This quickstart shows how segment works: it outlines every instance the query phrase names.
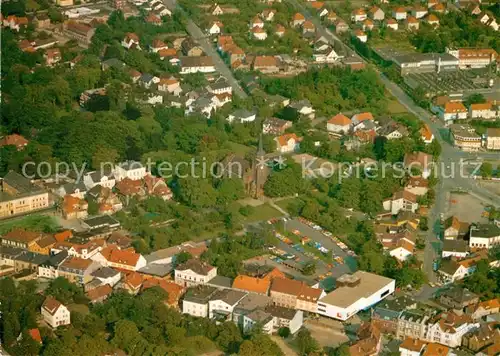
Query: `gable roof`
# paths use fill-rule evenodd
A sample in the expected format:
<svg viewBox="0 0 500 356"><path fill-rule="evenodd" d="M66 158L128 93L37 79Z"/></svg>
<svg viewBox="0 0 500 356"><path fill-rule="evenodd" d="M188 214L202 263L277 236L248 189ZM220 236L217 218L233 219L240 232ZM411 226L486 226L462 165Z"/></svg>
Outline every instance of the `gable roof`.
<svg viewBox="0 0 500 356"><path fill-rule="evenodd" d="M232 287L236 289L245 290L251 292L266 294L269 289L271 281L267 279L261 279L244 275L238 275L233 282Z"/></svg>
<svg viewBox="0 0 500 356"><path fill-rule="evenodd" d="M281 147L288 145L288 141L291 139L295 140L295 142L301 142L299 141L303 140L294 133L288 133L290 134L286 134L279 136L276 138L278 143Z"/></svg>
<svg viewBox="0 0 500 356"><path fill-rule="evenodd" d="M112 288L109 284L105 284L100 286L99 286L87 292L86 295L91 301L95 301L103 297L110 295L112 292Z"/></svg>
<svg viewBox="0 0 500 356"><path fill-rule="evenodd" d="M139 259L141 255L130 250L119 250L116 246L108 246L101 251L102 256L108 261L110 262L127 265L128 266L136 266Z"/></svg>
<svg viewBox="0 0 500 356"><path fill-rule="evenodd" d="M59 301L52 297L47 297L42 305L42 308L48 312L49 314L54 315L57 311L62 305Z"/></svg>
<svg viewBox="0 0 500 356"><path fill-rule="evenodd" d="M198 259L193 258L180 265L179 265L174 269L180 271L191 270L196 273L202 275L208 275L209 272L215 268L207 263L203 262Z"/></svg>
<svg viewBox="0 0 500 356"><path fill-rule="evenodd" d="M20 135L16 134L13 134L2 137L0 140L0 146L11 145L13 145L17 147L21 147L26 145L30 142L27 139Z"/></svg>
<svg viewBox="0 0 500 356"><path fill-rule="evenodd" d="M330 124L342 126L347 126L352 124L352 120L350 119L346 116L341 113L339 113L331 118L327 123Z"/></svg>
<svg viewBox="0 0 500 356"><path fill-rule="evenodd" d="M300 281L281 278L276 278L272 280L271 291L292 295L296 296L299 299L310 302L317 302L320 297L323 290L310 287L306 284Z"/></svg>

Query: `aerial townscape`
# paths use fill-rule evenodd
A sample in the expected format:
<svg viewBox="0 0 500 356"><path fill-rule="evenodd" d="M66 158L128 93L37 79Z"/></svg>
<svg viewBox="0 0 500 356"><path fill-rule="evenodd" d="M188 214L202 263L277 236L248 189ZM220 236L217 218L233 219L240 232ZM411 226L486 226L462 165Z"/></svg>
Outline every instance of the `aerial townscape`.
<svg viewBox="0 0 500 356"><path fill-rule="evenodd" d="M0 356L196 356L200 355L285 356L433 356L500 355L500 1L490 0L4 0L1 6L0 228Z"/></svg>

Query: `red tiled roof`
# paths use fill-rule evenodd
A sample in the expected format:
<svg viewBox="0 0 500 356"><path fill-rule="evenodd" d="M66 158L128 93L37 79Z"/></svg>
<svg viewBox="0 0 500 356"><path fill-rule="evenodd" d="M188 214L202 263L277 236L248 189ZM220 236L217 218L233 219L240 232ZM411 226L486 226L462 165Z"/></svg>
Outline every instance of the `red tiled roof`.
<svg viewBox="0 0 500 356"><path fill-rule="evenodd" d="M331 118L327 123L341 126L346 126L351 124L353 122L348 117L340 113Z"/></svg>
<svg viewBox="0 0 500 356"><path fill-rule="evenodd" d="M291 134L285 134L277 137L279 145L281 146L285 146L287 145L289 140L292 139L296 141L297 142L301 142L299 141L303 140L294 133L289 133Z"/></svg>
<svg viewBox="0 0 500 356"><path fill-rule="evenodd" d="M107 261L119 264L135 267L141 255L132 251L128 250L121 250L116 247L111 245L104 248L101 252L102 255Z"/></svg>
<svg viewBox="0 0 500 356"><path fill-rule="evenodd" d="M271 282L267 279L261 279L244 275L238 275L233 282L232 288L243 290L256 293L267 294Z"/></svg>
<svg viewBox="0 0 500 356"><path fill-rule="evenodd" d="M108 284L104 284L106 285L99 286L87 292L86 295L91 301L95 301L99 299L107 296L111 294L112 292L112 287Z"/></svg>
<svg viewBox="0 0 500 356"><path fill-rule="evenodd" d="M59 301L52 297L47 297L42 305L42 308L46 310L49 314L53 315L57 312L58 308L62 305Z"/></svg>
<svg viewBox="0 0 500 356"><path fill-rule="evenodd" d="M29 329L28 332L32 339L40 343L42 343L42 340L40 332L38 328L33 328L35 329Z"/></svg>
<svg viewBox="0 0 500 356"><path fill-rule="evenodd" d="M21 148L28 144L29 142L27 139L20 135L16 134L12 134L4 137L0 139L0 146L13 145L17 147L17 148Z"/></svg>
<svg viewBox="0 0 500 356"><path fill-rule="evenodd" d="M300 281L281 278L276 278L272 280L271 291L292 295L296 296L299 299L310 302L315 303L319 298L323 290L310 287L306 284Z"/></svg>
<svg viewBox="0 0 500 356"><path fill-rule="evenodd" d="M175 305L178 303L179 299L184 292L185 289L181 286L174 283L175 282L170 282L163 279L155 278L156 277L145 280L142 286L142 290L146 290L153 287L158 286L164 290L168 293L167 302L168 305Z"/></svg>
<svg viewBox="0 0 500 356"><path fill-rule="evenodd" d="M73 236L71 230L67 230L57 233L54 234L54 238L55 238L57 242L63 242Z"/></svg>

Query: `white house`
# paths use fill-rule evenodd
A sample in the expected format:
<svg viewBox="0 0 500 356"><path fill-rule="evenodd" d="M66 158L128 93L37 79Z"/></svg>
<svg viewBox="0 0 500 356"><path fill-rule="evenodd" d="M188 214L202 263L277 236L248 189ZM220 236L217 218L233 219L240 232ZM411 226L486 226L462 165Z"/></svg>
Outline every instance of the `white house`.
<svg viewBox="0 0 500 356"><path fill-rule="evenodd" d="M239 109L228 115L230 116L226 118L227 121L231 123L235 121L242 123L255 121L256 117L256 113L243 109Z"/></svg>
<svg viewBox="0 0 500 356"><path fill-rule="evenodd" d="M180 58L180 63L181 67L180 74L201 73L211 73L216 71L213 62L212 58L209 56L186 56Z"/></svg>
<svg viewBox="0 0 500 356"><path fill-rule="evenodd" d="M248 294L242 291L230 289L221 289L216 292L210 297L209 304L209 317L211 320L215 316L226 316L231 315L234 309L240 301L242 299Z"/></svg>
<svg viewBox="0 0 500 356"><path fill-rule="evenodd" d="M395 19L391 18L386 21L386 27L396 31L399 29L399 25L397 21Z"/></svg>
<svg viewBox="0 0 500 356"><path fill-rule="evenodd" d="M44 320L47 324L53 328L57 328L59 326L66 325L70 325L70 313L67 307L52 297L47 297L42 305L41 310L41 314Z"/></svg>
<svg viewBox="0 0 500 356"><path fill-rule="evenodd" d="M52 255L47 261L43 263L38 266L38 278L54 279L59 276L58 271L59 266L61 265L68 256L67 251L62 251Z"/></svg>
<svg viewBox="0 0 500 356"><path fill-rule="evenodd" d="M154 39L150 47L150 51L154 53L158 53L159 51L168 49L168 45L161 40L159 39Z"/></svg>
<svg viewBox="0 0 500 356"><path fill-rule="evenodd" d="M356 30L355 33L356 38L358 38L361 42L366 43L368 38L367 37L366 33L365 33L361 30Z"/></svg>
<svg viewBox="0 0 500 356"><path fill-rule="evenodd" d="M386 211L390 211L392 215L397 215L401 211L407 211L415 213L418 208L418 204L416 195L406 190L402 190L394 193L392 197L383 201L383 206Z"/></svg>
<svg viewBox="0 0 500 356"><path fill-rule="evenodd" d="M295 334L303 325L303 311L279 306L269 306L265 308L265 312L271 315L273 319L273 331L276 332L281 328L285 327L289 328L291 334Z"/></svg>
<svg viewBox="0 0 500 356"><path fill-rule="evenodd" d="M267 33L263 28L257 27L255 27L251 30L253 38L263 41L263 40L267 39Z"/></svg>
<svg viewBox="0 0 500 356"><path fill-rule="evenodd" d="M372 20L377 21L383 21L385 17L385 14L383 10L377 6L373 6L368 12L369 15Z"/></svg>
<svg viewBox="0 0 500 356"><path fill-rule="evenodd" d="M294 133L290 133L292 134L286 134L276 137L275 139L277 146L277 151L281 153L289 153L297 151L299 149L300 145L301 138L300 138Z"/></svg>
<svg viewBox="0 0 500 356"><path fill-rule="evenodd" d="M180 84L179 80L174 77L169 77L171 78L161 78L158 84L158 90L161 91L170 93L174 95L175 96L179 96L182 92L183 91L180 85Z"/></svg>
<svg viewBox="0 0 500 356"><path fill-rule="evenodd" d="M148 73L142 73L138 80L138 84L139 84L144 87L144 88L149 89L154 85L159 83L160 82L160 78L156 76L152 75Z"/></svg>
<svg viewBox="0 0 500 356"><path fill-rule="evenodd" d="M351 21L354 22L360 22L364 21L367 17L367 13L366 12L363 8L359 8L357 9L352 11L351 16Z"/></svg>
<svg viewBox="0 0 500 356"><path fill-rule="evenodd" d="M114 286L120 281L121 277L121 273L118 271L109 267L102 267L97 270L92 272L91 275L96 279L100 281L101 281L102 285L106 285L107 284L111 286L112 287Z"/></svg>
<svg viewBox="0 0 500 356"><path fill-rule="evenodd" d="M469 249L467 241L461 239L459 240L454 240L444 239L442 247L442 252L441 254L442 258L447 258L451 257L464 258L469 255Z"/></svg>
<svg viewBox="0 0 500 356"><path fill-rule="evenodd" d="M308 100L298 100L300 101L295 101L289 104L289 108L290 107L296 110L298 114L311 118L311 119L314 118L315 112L315 110L311 104Z"/></svg>
<svg viewBox="0 0 500 356"><path fill-rule="evenodd" d="M496 112L493 108L493 106L491 102L487 102L485 103L481 103L471 104L469 108L469 110L470 118L475 119L479 118L486 119L494 119L498 116Z"/></svg>
<svg viewBox="0 0 500 356"><path fill-rule="evenodd" d="M351 275L346 274L337 279L336 284L336 288L318 301L318 314L344 321L348 319L360 311L366 309L382 300L395 291L395 280L367 272L363 271L358 271Z"/></svg>
<svg viewBox="0 0 500 356"><path fill-rule="evenodd" d="M472 248L490 249L500 244L500 228L494 224L476 224L471 226L470 231L470 235L469 246Z"/></svg>
<svg viewBox="0 0 500 356"><path fill-rule="evenodd" d="M108 245L97 254L92 257L92 260L97 261L104 266L115 268L122 270L132 271L136 271L146 266L147 263L144 257L140 254L130 250L122 250L118 248L114 245Z"/></svg>
<svg viewBox="0 0 500 356"><path fill-rule="evenodd" d="M331 118L327 123L327 131L330 132L341 133L345 134L349 132L350 131L352 126L352 122L351 119L341 113L339 113Z"/></svg>
<svg viewBox="0 0 500 356"><path fill-rule="evenodd" d="M141 50L139 38L137 34L133 33L126 33L125 37L124 38L121 43L124 48L131 49L133 48Z"/></svg>
<svg viewBox="0 0 500 356"><path fill-rule="evenodd" d="M479 323L474 323L469 315L465 314L459 315L452 311L448 311L439 315L433 319L427 329L426 338L429 341L434 342L454 348L461 346L463 335L475 328L479 327Z"/></svg>
<svg viewBox="0 0 500 356"><path fill-rule="evenodd" d="M207 33L211 35L216 35L221 33L222 32L223 24L219 21L213 21L207 30Z"/></svg>
<svg viewBox="0 0 500 356"><path fill-rule="evenodd" d="M460 280L473 273L476 269L476 264L477 258L467 258L462 260L458 260L454 256L449 259L443 259L439 268L437 272L440 279L443 283L453 283Z"/></svg>
<svg viewBox="0 0 500 356"><path fill-rule="evenodd" d="M251 21L250 26L251 29L256 28L264 28L264 23L262 19L257 16ZM274 14L273 15L274 17Z"/></svg>
<svg viewBox="0 0 500 356"><path fill-rule="evenodd" d="M402 7L398 7L392 11L392 17L398 21L405 20L407 16L407 10Z"/></svg>
<svg viewBox="0 0 500 356"><path fill-rule="evenodd" d="M341 58L334 49L330 46L326 46L326 48L321 50L316 50L313 54L313 58L315 62L322 63L333 63L337 61Z"/></svg>
<svg viewBox="0 0 500 356"><path fill-rule="evenodd" d="M273 316L270 314L260 309L256 309L248 314L243 316L243 328L244 332L250 332L253 327L257 325L261 328L262 332L266 334L272 334L274 325Z"/></svg>
<svg viewBox="0 0 500 356"><path fill-rule="evenodd" d="M84 259L91 259L95 255L101 251L103 247L103 243L96 241L90 241L84 244L73 243L65 241L55 244L49 253L54 254L58 254L63 252L67 252L68 256L76 257Z"/></svg>
<svg viewBox="0 0 500 356"><path fill-rule="evenodd" d="M114 176L117 181L120 181L128 177L130 180L140 180L144 178L148 174L145 167L143 166L141 162L135 161L126 161L115 166L114 172Z"/></svg>
<svg viewBox="0 0 500 356"><path fill-rule="evenodd" d="M431 107L432 111L438 115L445 123L445 125L452 123L456 120L463 120L467 119L468 111L466 107L461 102L455 101L449 101L442 105L436 105Z"/></svg>
<svg viewBox="0 0 500 356"><path fill-rule="evenodd" d="M183 314L188 314L196 317L200 317L205 318L209 316L209 302L212 295L216 292L216 288L210 286L201 285L191 288L189 288L183 298L182 303L182 310Z"/></svg>
<svg viewBox="0 0 500 356"><path fill-rule="evenodd" d="M203 285L213 278L217 275L217 268L210 265L197 259L192 259L176 267L174 272L175 274L175 283L185 287L200 285Z"/></svg>
<svg viewBox="0 0 500 356"><path fill-rule="evenodd" d="M426 16L428 12L426 8L418 5L414 7L411 12L414 17L418 19L422 18Z"/></svg>
<svg viewBox="0 0 500 356"><path fill-rule="evenodd" d="M83 182L88 190L93 189L97 184L103 187L112 189L115 185L116 181L111 170L107 171L95 171L87 173L83 178Z"/></svg>

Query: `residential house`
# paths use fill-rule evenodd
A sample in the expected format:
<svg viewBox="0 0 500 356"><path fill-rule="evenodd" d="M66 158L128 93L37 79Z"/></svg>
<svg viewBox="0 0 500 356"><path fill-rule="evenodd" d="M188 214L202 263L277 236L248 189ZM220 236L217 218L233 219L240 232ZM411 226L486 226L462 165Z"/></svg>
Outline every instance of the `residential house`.
<svg viewBox="0 0 500 356"><path fill-rule="evenodd" d="M394 298L387 298L372 308L371 323L378 328L381 332L395 336L397 332L398 320L401 314L406 310L415 309L417 305L417 302L411 298L405 295Z"/></svg>
<svg viewBox="0 0 500 356"><path fill-rule="evenodd" d="M305 16L300 13L296 13L292 18L292 26L295 27L302 26L302 25L305 21Z"/></svg>
<svg viewBox="0 0 500 356"><path fill-rule="evenodd" d="M136 49L141 50L139 38L137 34L128 32L125 36L121 43L124 48L128 49Z"/></svg>
<svg viewBox="0 0 500 356"><path fill-rule="evenodd" d="M315 26L311 21L307 20L306 19L302 25L303 34L309 33L313 33L316 31L316 27Z"/></svg>
<svg viewBox="0 0 500 356"><path fill-rule="evenodd" d="M277 151L281 153L289 153L297 151L299 149L302 138L298 137L295 133L290 133L292 134L286 134L276 137L275 139L277 146Z"/></svg>
<svg viewBox="0 0 500 356"><path fill-rule="evenodd" d="M238 275L234 280L232 284L232 288L235 289L247 292L260 294L267 295L269 291L270 285L270 279L264 279L242 275Z"/></svg>
<svg viewBox="0 0 500 356"><path fill-rule="evenodd" d="M397 21L398 20L392 19L394 18L390 18L386 20L386 27L395 31L397 31L399 29L399 25Z"/></svg>
<svg viewBox="0 0 500 356"><path fill-rule="evenodd" d="M410 211L415 213L419 205L417 201L417 196L410 192L406 190L402 190L393 194L391 198L384 200L383 206L386 211L390 211L392 215L397 215L401 211Z"/></svg>
<svg viewBox="0 0 500 356"><path fill-rule="evenodd" d="M72 257L70 256L61 263L58 270L58 276L63 277L70 281L70 282L83 285L89 282L93 279L91 273L100 268L101 266L99 263L90 259L85 259L77 257Z"/></svg>
<svg viewBox="0 0 500 356"><path fill-rule="evenodd" d="M257 16L253 18L250 24L250 29L259 28L263 29L264 27L264 23L262 19L259 17Z"/></svg>
<svg viewBox="0 0 500 356"><path fill-rule="evenodd" d="M71 195L66 195L64 198L62 208L62 214L65 219L85 219L88 215L88 205L87 201L78 197L75 197Z"/></svg>
<svg viewBox="0 0 500 356"><path fill-rule="evenodd" d="M432 167L433 159L431 155L419 151L419 152L406 153L404 157L404 167L410 172L417 170L420 172L422 177L426 179L430 176Z"/></svg>
<svg viewBox="0 0 500 356"><path fill-rule="evenodd" d="M90 259L100 251L101 251L104 245L104 241L99 239L99 240L90 241L83 244L74 243L65 241L57 242L51 250L51 254L58 253L63 251L67 251L70 256L78 257L84 259Z"/></svg>
<svg viewBox="0 0 500 356"><path fill-rule="evenodd" d="M435 27L439 26L439 20L437 16L433 14L429 14L426 18L425 21L430 25Z"/></svg>
<svg viewBox="0 0 500 356"><path fill-rule="evenodd" d="M7 146L11 145L16 147L17 151L21 151L22 150L28 145L29 141L24 137L20 135L16 134L10 134L12 135L7 135L0 138L0 147Z"/></svg>
<svg viewBox="0 0 500 356"><path fill-rule="evenodd" d="M212 15L216 16L224 14L224 12L222 8L219 4L215 3L210 7L209 11Z"/></svg>
<svg viewBox="0 0 500 356"><path fill-rule="evenodd" d="M279 72L280 67L280 63L277 57L273 56L256 56L253 62L252 66L254 71L259 71L266 74Z"/></svg>
<svg viewBox="0 0 500 356"><path fill-rule="evenodd" d="M425 122L420 130L420 134L422 139L425 144L431 144L434 139L434 135L429 127Z"/></svg>
<svg viewBox="0 0 500 356"><path fill-rule="evenodd" d="M188 38L183 41L181 45L181 48L184 55L190 57L198 57L203 55L204 53L203 49L198 42L197 42L191 38Z"/></svg>
<svg viewBox="0 0 500 356"><path fill-rule="evenodd" d="M280 135L284 134L287 129L291 127L292 127L292 122L290 121L273 117L267 119L263 122L263 126L262 133L265 134Z"/></svg>
<svg viewBox="0 0 500 356"><path fill-rule="evenodd" d="M341 58L337 53L332 46L326 45L325 46L321 46L321 48L316 47L314 50L313 57L314 61L318 63L332 63L336 62Z"/></svg>
<svg viewBox="0 0 500 356"><path fill-rule="evenodd" d="M416 19L420 19L426 16L428 12L428 10L424 7L420 5L417 5L413 7L411 11L412 16L416 18Z"/></svg>
<svg viewBox="0 0 500 356"><path fill-rule="evenodd" d="M405 339L408 337L421 340L425 339L428 320L432 317L433 313L432 311L419 309L412 309L410 310L404 310L398 318L398 322L396 334L397 339Z"/></svg>
<svg viewBox="0 0 500 356"><path fill-rule="evenodd" d="M475 119L495 119L497 116L496 110L493 109L493 105L491 101L487 101L489 102L481 103L471 104L469 108L469 114L470 118Z"/></svg>
<svg viewBox="0 0 500 356"><path fill-rule="evenodd" d="M138 294L144 282L144 278L142 274L136 272L133 272L126 274L124 278L120 284L121 288L131 294L136 295Z"/></svg>
<svg viewBox="0 0 500 356"><path fill-rule="evenodd" d="M394 292L395 286L395 280L385 277L363 271L358 271L351 275L346 274L340 277L336 281L336 288L318 301L318 314L344 321L351 317L361 310L363 310L377 303Z"/></svg>
<svg viewBox="0 0 500 356"><path fill-rule="evenodd" d="M141 180L145 177L148 173L145 166L143 166L141 162L135 161L126 161L116 165L114 169L114 176L117 182L127 178L134 181Z"/></svg>
<svg viewBox="0 0 500 356"><path fill-rule="evenodd" d="M151 24L157 26L161 26L163 22L162 21L160 17L153 13L149 13L145 18L146 23Z"/></svg>
<svg viewBox="0 0 500 356"><path fill-rule="evenodd" d="M408 178L408 180L406 185L404 189L417 196L424 196L429 190L429 185L428 180L423 178L424 177L417 176L413 176Z"/></svg>
<svg viewBox="0 0 500 356"><path fill-rule="evenodd" d="M258 326L264 334L271 334L273 331L274 324L272 315L260 309L256 309L250 313L243 316L243 331L246 333L250 332L253 328Z"/></svg>
<svg viewBox="0 0 500 356"><path fill-rule="evenodd" d="M500 343L500 329L497 328L497 323L481 323L478 328L474 329L463 335L462 346L474 352L478 352L481 350L486 348L491 345Z"/></svg>
<svg viewBox="0 0 500 356"><path fill-rule="evenodd" d="M230 289L220 289L210 296L209 302L209 313L208 317L213 320L213 318L226 320L229 316L231 321L232 313L234 309L238 304L248 293L242 291Z"/></svg>
<svg viewBox="0 0 500 356"><path fill-rule="evenodd" d="M215 67L213 63L212 57L208 56L198 56L196 57L188 56L186 57L181 57L180 60L181 69L180 72L182 74L199 73L208 73L215 72Z"/></svg>
<svg viewBox="0 0 500 356"><path fill-rule="evenodd" d="M352 121L346 116L341 113L339 113L331 118L331 119L327 121L327 131L336 133L340 133L347 134L351 129L352 125Z"/></svg>
<svg viewBox="0 0 500 356"><path fill-rule="evenodd" d="M46 50L43 56L45 60L46 65L48 66L52 66L60 62L62 58L62 56L59 48L52 48Z"/></svg>
<svg viewBox="0 0 500 356"><path fill-rule="evenodd" d="M44 29L49 27L51 23L51 21L47 13L37 13L33 18L32 22L36 29Z"/></svg>
<svg viewBox="0 0 500 356"><path fill-rule="evenodd" d="M185 288L177 284L172 281L167 281L164 279L153 277L154 278L149 278L144 281L142 285L142 289L143 291L153 287L159 287L164 290L168 294L167 299L163 302L168 306L177 309L179 308L179 301L181 297L185 292Z"/></svg>
<svg viewBox="0 0 500 356"><path fill-rule="evenodd" d="M52 297L47 297L41 307L41 314L44 320L47 324L53 328L57 328L58 326L69 325L70 323L70 313L67 307Z"/></svg>
<svg viewBox="0 0 500 356"><path fill-rule="evenodd" d="M473 293L466 288L458 286L453 286L452 288L444 290L441 294L439 298L439 302L445 306L457 310L463 310L466 308L471 307L475 305L479 302L479 296Z"/></svg>
<svg viewBox="0 0 500 356"><path fill-rule="evenodd" d="M281 328L287 328L290 330L291 334L295 334L303 325L303 310L296 310L291 308L287 308L278 306L268 306L263 310L272 316L273 320L273 332L277 332Z"/></svg>
<svg viewBox="0 0 500 356"><path fill-rule="evenodd" d="M500 227L492 223L488 224L475 224L471 226L470 230L470 234L469 245L471 248L486 249L490 249L500 244Z"/></svg>
<svg viewBox="0 0 500 356"><path fill-rule="evenodd" d="M60 265L64 262L68 255L67 251L63 251L56 254L51 255L49 259L43 263L38 266L38 278L54 279L59 276L58 270Z"/></svg>
<svg viewBox="0 0 500 356"><path fill-rule="evenodd" d="M349 28L348 24L344 21L342 19L338 18L334 23L336 33L339 34L347 32L349 29ZM363 42L366 42L367 38L365 34L364 41L363 38L359 39Z"/></svg>
<svg viewBox="0 0 500 356"><path fill-rule="evenodd" d="M441 14L446 12L446 8L445 3L441 2L437 4L432 8L433 13L434 12L439 13Z"/></svg>
<svg viewBox="0 0 500 356"><path fill-rule="evenodd" d="M405 8L401 7L396 7L398 8L393 9L392 13L392 17L397 21L405 20L407 17L407 11Z"/></svg>
<svg viewBox="0 0 500 356"><path fill-rule="evenodd" d="M406 127L391 120L379 128L377 132L379 136L383 136L389 140L395 139L399 139L408 136L409 133L407 128Z"/></svg>
<svg viewBox="0 0 500 356"><path fill-rule="evenodd" d="M191 315L197 317L205 317L205 318L209 316L209 303L212 296L216 293L217 289L213 287L204 285L199 285L194 287L188 288L183 298L182 303L182 313Z"/></svg>
<svg viewBox="0 0 500 356"><path fill-rule="evenodd" d="M399 346L399 348L400 356L420 356L427 345L427 342L422 340L416 339L410 337L406 337L404 341Z"/></svg>
<svg viewBox="0 0 500 356"><path fill-rule="evenodd" d="M419 28L420 24L419 20L415 17L411 16L409 16L406 22L406 28L409 30L413 30L417 31Z"/></svg>
<svg viewBox="0 0 500 356"><path fill-rule="evenodd" d="M237 305L233 310L233 314L232 319L235 324L243 328L244 322L244 316L248 314L257 309L264 309L271 304L271 298L263 294L253 293L248 293L245 297L241 299Z"/></svg>
<svg viewBox="0 0 500 356"><path fill-rule="evenodd" d="M486 140L485 147L490 150L500 150L500 128L487 128L486 133Z"/></svg>
<svg viewBox="0 0 500 356"><path fill-rule="evenodd" d="M274 31L275 35L279 37L283 37L286 31L285 27L279 24L277 24Z"/></svg>
<svg viewBox="0 0 500 356"><path fill-rule="evenodd" d="M233 123L235 120L240 123L252 122L255 121L256 117L256 113L255 112L251 112L245 109L237 109L237 110L230 114L229 115L226 120L230 123Z"/></svg>
<svg viewBox="0 0 500 356"><path fill-rule="evenodd" d="M312 288L303 282L295 280L291 280L286 278L273 278L270 290L270 295L275 305L288 308L297 309L312 313L317 313L317 303L319 299L326 295L322 289Z"/></svg>
<svg viewBox="0 0 500 356"><path fill-rule="evenodd" d="M116 246L110 245L102 249L98 254L93 257L94 260L98 261L105 266L116 268L120 270L131 271L137 271L146 266L146 260L141 254L137 253L130 249L122 250Z"/></svg>
<svg viewBox="0 0 500 356"><path fill-rule="evenodd" d="M442 258L447 258L453 256L459 258L466 258L469 254L469 250L468 241L462 240L448 240L444 239L442 246L442 252L441 254Z"/></svg>
<svg viewBox="0 0 500 356"><path fill-rule="evenodd" d="M457 314L453 311L448 311L438 315L430 321L427 329L426 336L427 340L454 348L462 345L462 337L471 330L478 327L479 323L474 323L469 315L461 315Z"/></svg>
<svg viewBox="0 0 500 356"><path fill-rule="evenodd" d="M499 313L500 311L500 299L498 298L494 298L496 299L492 299L485 301L481 302L475 306L474 305L474 310L472 314L472 319L477 320L489 315Z"/></svg>
<svg viewBox="0 0 500 356"><path fill-rule="evenodd" d="M0 217L5 217L14 216L20 214L24 214L49 207L49 201L48 192L32 184L29 179L13 171L9 171L0 181Z"/></svg>
<svg viewBox="0 0 500 356"><path fill-rule="evenodd" d="M367 19L363 21L362 26L363 31L369 31L373 30L374 26L374 22L371 19L367 18Z"/></svg>
<svg viewBox="0 0 500 356"><path fill-rule="evenodd" d="M174 77L169 77L171 78L160 78L160 80L158 83L158 90L160 91L167 92L176 96L179 96L182 92L182 88L181 88L179 80Z"/></svg>
<svg viewBox="0 0 500 356"><path fill-rule="evenodd" d="M145 186L147 194L159 197L164 200L168 200L172 199L173 195L172 191L167 185L164 179L150 175L147 175L144 179Z"/></svg>
<svg viewBox="0 0 500 356"><path fill-rule="evenodd" d="M121 278L121 273L113 268L107 267L104 266L96 270L91 273L92 277L93 277L101 282L101 284L105 285L109 285L113 287L118 284Z"/></svg>
<svg viewBox="0 0 500 356"><path fill-rule="evenodd" d="M54 191L59 196L63 198L67 195L69 195L77 198L84 199L85 195L86 195L87 189L85 185L82 181L77 182L79 183L67 183L62 185Z"/></svg>
<svg viewBox="0 0 500 356"><path fill-rule="evenodd" d="M452 216L445 220L444 227L444 239L456 239L463 238L469 231L470 227L470 223L460 221L456 216Z"/></svg>
<svg viewBox="0 0 500 356"><path fill-rule="evenodd" d="M180 265L176 266L175 271L175 283L185 287L189 287L193 286L206 284L206 283L217 275L217 268L210 265L197 259L190 259L190 260Z"/></svg>
<svg viewBox="0 0 500 356"><path fill-rule="evenodd" d="M56 241L54 237L51 235L47 235L42 238L41 239L36 241L29 249L29 251L45 255L49 255L50 253L51 248L55 245Z"/></svg>
<svg viewBox="0 0 500 356"><path fill-rule="evenodd" d="M274 9L264 9L260 15L263 20L266 21L271 21L273 20L275 15L277 11Z"/></svg>
<svg viewBox="0 0 500 356"><path fill-rule="evenodd" d="M469 257L465 259L459 260L455 257L451 257L450 259L442 259L441 264L437 272L439 277L443 283L453 283L460 280L473 273L476 269L476 265L477 261L482 258L474 257Z"/></svg>
<svg viewBox="0 0 500 356"><path fill-rule="evenodd" d="M359 340L355 343L349 347L349 352L351 356L376 356L380 354L382 343L382 336L380 330L375 326L371 323L365 322L361 326L357 333Z"/></svg>
<svg viewBox="0 0 500 356"><path fill-rule="evenodd" d="M146 89L151 89L153 85L159 84L160 78L155 76L148 73L143 73L138 80L138 84L145 88Z"/></svg>
<svg viewBox="0 0 500 356"><path fill-rule="evenodd" d="M450 130L450 135L454 146L464 151L472 152L480 150L482 145L482 140L480 135L476 134L475 130L472 126L464 124L452 124L449 126Z"/></svg>
<svg viewBox="0 0 500 356"><path fill-rule="evenodd" d="M385 14L383 10L377 6L373 6L369 9L368 14L368 15L372 20L377 21L383 21L385 17Z"/></svg>
<svg viewBox="0 0 500 356"><path fill-rule="evenodd" d="M360 8L353 10L351 13L351 21L354 22L361 22L365 20L366 20L367 16L365 9L361 8Z"/></svg>
<svg viewBox="0 0 500 356"><path fill-rule="evenodd" d="M28 250L32 249L37 241L41 240L45 236L41 233L17 228L15 228L10 231L4 234L0 238L0 242L2 246L6 246L20 248Z"/></svg>
<svg viewBox="0 0 500 356"><path fill-rule="evenodd" d="M219 77L218 79L211 83L207 85L206 89L211 93L216 94L232 94L232 87L227 80L223 77Z"/></svg>
<svg viewBox="0 0 500 356"><path fill-rule="evenodd" d="M384 250L388 251L389 255L393 257L402 262L406 261L409 257L413 255L415 250L416 236L411 232L407 230L399 233L388 233L382 234L379 238L379 240L383 246Z"/></svg>
<svg viewBox="0 0 500 356"><path fill-rule="evenodd" d="M254 39L262 41L266 39L267 39L267 33L263 28L257 27L255 27L251 29L252 35Z"/></svg>
<svg viewBox="0 0 500 356"><path fill-rule="evenodd" d="M207 33L211 35L217 35L221 33L224 26L222 22L218 21L213 21L209 26L207 29Z"/></svg>
<svg viewBox="0 0 500 356"><path fill-rule="evenodd" d="M166 43L159 39L154 39L150 47L151 52L156 53L157 53L161 50L168 49L168 45Z"/></svg>
<svg viewBox="0 0 500 356"><path fill-rule="evenodd" d="M360 41L364 43L368 42L367 41L367 37L366 33L365 33L361 30L356 30L355 33L355 37Z"/></svg>
<svg viewBox="0 0 500 356"><path fill-rule="evenodd" d="M312 119L314 118L315 112L314 108L308 100L301 100L297 101L294 101L289 104L289 107L293 109L300 115L305 116Z"/></svg>
<svg viewBox="0 0 500 356"><path fill-rule="evenodd" d="M97 186L112 189L116 182L115 178L111 169L109 170L95 171L87 173L83 178L83 182L88 190L87 194L91 192L89 191Z"/></svg>

